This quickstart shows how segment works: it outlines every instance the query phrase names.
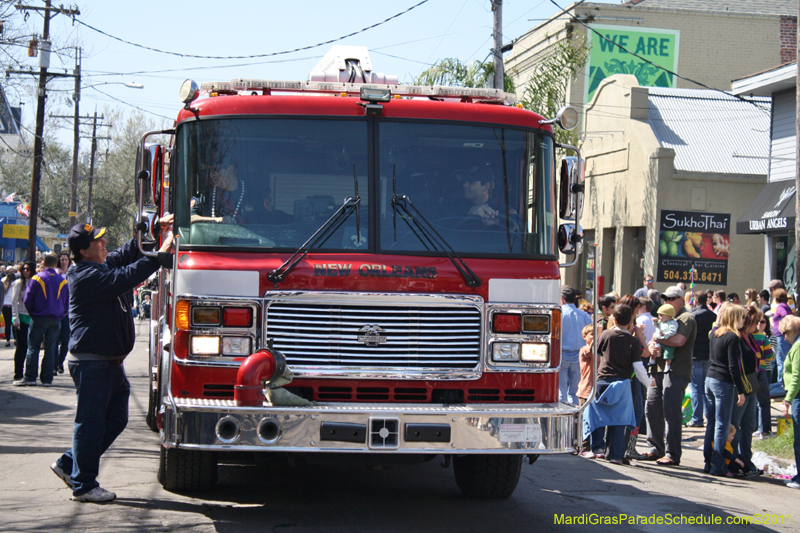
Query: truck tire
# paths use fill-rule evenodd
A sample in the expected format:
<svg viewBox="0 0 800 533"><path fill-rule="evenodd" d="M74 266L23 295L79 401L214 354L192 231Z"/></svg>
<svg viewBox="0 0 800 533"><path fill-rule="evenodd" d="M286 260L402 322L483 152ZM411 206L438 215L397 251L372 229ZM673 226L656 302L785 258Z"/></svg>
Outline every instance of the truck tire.
<svg viewBox="0 0 800 533"><path fill-rule="evenodd" d="M211 490L217 483L217 460L214 452L162 447L160 453L160 462L158 472L158 480L166 490L179 492L186 491L198 491Z"/></svg>
<svg viewBox="0 0 800 533"><path fill-rule="evenodd" d="M453 462L456 484L467 497L486 499L507 498L512 495L519 481L523 459L523 455L468 455L464 456L454 456Z"/></svg>

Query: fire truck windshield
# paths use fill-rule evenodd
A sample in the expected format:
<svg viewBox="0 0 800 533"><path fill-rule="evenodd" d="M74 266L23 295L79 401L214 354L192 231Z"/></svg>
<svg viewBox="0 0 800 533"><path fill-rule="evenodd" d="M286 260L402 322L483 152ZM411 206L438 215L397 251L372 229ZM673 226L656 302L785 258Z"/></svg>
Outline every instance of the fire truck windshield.
<svg viewBox="0 0 800 533"><path fill-rule="evenodd" d="M367 119L242 117L186 122L178 130L172 161L176 224L184 246L295 252L350 196L361 196L360 217L348 215L313 248L318 251L446 255L421 237L416 221L399 212L391 199L404 196L458 255L507 255L533 257L555 257L554 142L543 132L484 125L379 119L374 129Z"/></svg>

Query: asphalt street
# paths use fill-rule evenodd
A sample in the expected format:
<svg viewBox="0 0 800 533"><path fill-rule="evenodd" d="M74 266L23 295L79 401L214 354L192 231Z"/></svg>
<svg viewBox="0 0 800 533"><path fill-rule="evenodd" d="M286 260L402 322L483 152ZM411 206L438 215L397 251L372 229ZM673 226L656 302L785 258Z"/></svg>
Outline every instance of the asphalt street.
<svg viewBox="0 0 800 533"><path fill-rule="evenodd" d="M624 467L573 456L543 457L533 465L525 465L517 492L508 500L488 501L464 499L456 486L451 468L443 469L441 457L425 464L377 470L355 467L222 466L217 490L207 493L177 494L164 491L156 480L159 438L144 425L147 396L146 326L137 321L137 346L125 365L132 387L129 426L102 459L99 481L104 488L117 492L117 501L105 504L70 502L71 493L48 467L70 445L75 399L71 380L66 374L56 377L53 387L12 387L13 349L0 347L0 469L4 473L0 489L0 532L59 531L294 532L412 532L421 531L498 532L606 530L623 528L632 531L798 531L800 491L785 488L782 481L763 477L753 481L721 479L702 474L700 442L686 443L681 467L665 467L646 462ZM723 525L652 525L641 520L676 520L678 515L709 520L719 517ZM640 524L610 525L580 525L580 521L609 520L619 516L639 517ZM754 516L761 522L766 514L775 525L724 525L727 521ZM687 430L689 435L700 435L700 430Z"/></svg>

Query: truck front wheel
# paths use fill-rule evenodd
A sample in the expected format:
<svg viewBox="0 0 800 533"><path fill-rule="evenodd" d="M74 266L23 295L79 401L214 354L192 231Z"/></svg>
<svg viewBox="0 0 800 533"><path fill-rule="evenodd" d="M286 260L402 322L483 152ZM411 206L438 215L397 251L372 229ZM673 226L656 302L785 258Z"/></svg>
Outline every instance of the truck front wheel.
<svg viewBox="0 0 800 533"><path fill-rule="evenodd" d="M158 480L165 489L171 491L196 491L211 490L217 483L217 459L214 452L162 447L160 453L160 462L158 472Z"/></svg>
<svg viewBox="0 0 800 533"><path fill-rule="evenodd" d="M453 466L457 485L466 496L480 499L507 498L512 495L519 481L523 459L523 455L468 455L453 457Z"/></svg>

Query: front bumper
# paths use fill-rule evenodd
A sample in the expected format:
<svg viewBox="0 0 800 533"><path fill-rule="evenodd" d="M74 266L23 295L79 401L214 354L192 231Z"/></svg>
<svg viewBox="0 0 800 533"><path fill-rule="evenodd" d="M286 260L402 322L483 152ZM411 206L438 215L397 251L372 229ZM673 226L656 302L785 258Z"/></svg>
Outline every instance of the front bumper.
<svg viewBox="0 0 800 533"><path fill-rule="evenodd" d="M465 454L498 453L552 454L572 452L580 417L577 407L564 404L516 404L512 405L482 404L441 405L437 404L368 404L326 403L311 407L239 407L231 400L176 399L162 406L162 441L165 446L192 449L227 451L248 451L384 453L452 453Z"/></svg>

